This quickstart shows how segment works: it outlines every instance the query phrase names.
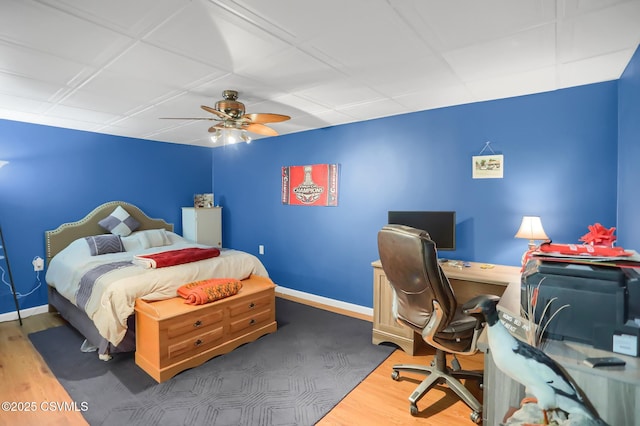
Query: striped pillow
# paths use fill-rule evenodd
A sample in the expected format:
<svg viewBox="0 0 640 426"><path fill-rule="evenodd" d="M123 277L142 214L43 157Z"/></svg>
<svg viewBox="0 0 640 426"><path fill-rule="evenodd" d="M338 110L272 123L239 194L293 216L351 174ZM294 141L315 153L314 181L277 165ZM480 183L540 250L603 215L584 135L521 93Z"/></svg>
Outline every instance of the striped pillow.
<svg viewBox="0 0 640 426"><path fill-rule="evenodd" d="M123 252L125 251L124 246L121 240L120 236L116 235L108 234L103 235L84 237L90 249L91 256L113 253Z"/></svg>

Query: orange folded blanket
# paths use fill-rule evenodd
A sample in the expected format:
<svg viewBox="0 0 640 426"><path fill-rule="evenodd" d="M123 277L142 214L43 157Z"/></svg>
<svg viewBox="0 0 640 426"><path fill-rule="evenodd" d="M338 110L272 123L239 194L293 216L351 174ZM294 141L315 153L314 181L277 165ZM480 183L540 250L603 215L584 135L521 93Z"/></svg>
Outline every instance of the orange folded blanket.
<svg viewBox="0 0 640 426"><path fill-rule="evenodd" d="M142 255L135 255L133 259L133 263L147 268L159 268L183 264L202 260L219 256L221 251L217 248L206 248L192 247L183 249L171 250L157 253Z"/></svg>
<svg viewBox="0 0 640 426"><path fill-rule="evenodd" d="M186 284L178 288L177 294L185 299L185 303L196 305L208 303L237 294L242 287L241 281L231 278L214 278L194 282Z"/></svg>

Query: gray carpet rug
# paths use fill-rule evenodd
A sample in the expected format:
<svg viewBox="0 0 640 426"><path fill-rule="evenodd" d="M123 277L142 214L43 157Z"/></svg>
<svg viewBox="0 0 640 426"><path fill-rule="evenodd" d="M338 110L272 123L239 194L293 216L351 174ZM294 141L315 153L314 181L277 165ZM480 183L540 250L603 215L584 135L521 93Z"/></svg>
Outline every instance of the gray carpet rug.
<svg viewBox="0 0 640 426"><path fill-rule="evenodd" d="M264 425L293 426L314 425L371 372L392 353L393 347L371 344L372 324L368 322L336 314L283 299L276 298L277 331L211 360L199 367L184 372L159 385L135 364L133 354L116 354L110 362L100 361L96 353L84 353L79 350L83 339L72 327L62 326L31 334L29 338L59 381L78 405L85 401L88 409L82 413L90 425Z"/></svg>

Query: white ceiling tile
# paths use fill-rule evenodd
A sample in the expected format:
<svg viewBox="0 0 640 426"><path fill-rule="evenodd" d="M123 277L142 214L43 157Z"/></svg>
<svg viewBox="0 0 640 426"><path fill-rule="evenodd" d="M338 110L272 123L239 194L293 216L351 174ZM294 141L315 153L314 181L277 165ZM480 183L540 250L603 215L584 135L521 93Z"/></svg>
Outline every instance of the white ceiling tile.
<svg viewBox="0 0 640 426"><path fill-rule="evenodd" d="M104 113L99 111L93 111L87 108L77 108L60 105L56 105L48 110L46 114L48 117L65 119L68 120L77 120L88 123L92 123L98 125L101 123L108 122L117 118L117 115Z"/></svg>
<svg viewBox="0 0 640 426"><path fill-rule="evenodd" d="M635 49L640 42L640 36L637 31L640 26L640 1L633 1L614 5L615 6L593 12L581 14L558 24L558 60L563 63L589 58L599 55L606 55L621 50Z"/></svg>
<svg viewBox="0 0 640 426"><path fill-rule="evenodd" d="M395 15L373 15L372 17L356 20L351 26L348 37L345 37L345 31L327 31L309 42L307 44L327 56L332 58L346 68L376 66L387 63L396 63L400 66L410 64L423 55L430 55L434 53L417 37L407 28L400 25L393 25ZM406 54L410 51L411 55Z"/></svg>
<svg viewBox="0 0 640 426"><path fill-rule="evenodd" d="M268 81L270 85L289 91L295 91L314 86L323 81L335 79L340 77L340 73L326 64L310 55L303 52L297 48L290 48L272 55L262 60L258 68L253 64L236 70L238 74L257 80Z"/></svg>
<svg viewBox="0 0 640 426"><path fill-rule="evenodd" d="M352 105L347 107L338 109L339 111L344 113L359 120L365 120L378 118L387 116L391 116L409 112L410 110L395 101L391 99L382 99L380 100L356 105Z"/></svg>
<svg viewBox="0 0 640 426"><path fill-rule="evenodd" d="M419 111L443 107L452 105L457 105L469 103L475 100L468 88L462 84L451 86L443 86L420 90L406 94L394 97L395 101L412 111Z"/></svg>
<svg viewBox="0 0 640 426"><path fill-rule="evenodd" d="M73 60L88 65L97 65L103 63L113 56L117 51L130 43L130 39L115 32L45 5L33 1L11 0L3 0L0 18L0 39L49 54Z"/></svg>
<svg viewBox="0 0 640 426"><path fill-rule="evenodd" d="M219 2L232 6L240 4L239 13L254 17L261 17L272 24L274 28L281 29L280 33L286 33L291 35L292 39L300 43L317 36L328 32L347 33L351 35L357 31L358 27L362 22L374 20L384 16L390 10L386 2L382 0L325 0L316 2L283 0L271 0L267 2L260 0L223 0Z"/></svg>
<svg viewBox="0 0 640 426"><path fill-rule="evenodd" d="M350 105L378 100L382 97L370 88L358 84L347 79L335 79L328 82L321 82L317 85L311 88L297 91L297 95L312 102L332 108L337 109L343 108Z"/></svg>
<svg viewBox="0 0 640 426"><path fill-rule="evenodd" d="M597 81L608 81L620 78L635 50L636 49L630 49L609 54L572 62L560 65L557 70L558 78L558 87L563 88L588 84Z"/></svg>
<svg viewBox="0 0 640 426"><path fill-rule="evenodd" d="M44 112L52 106L50 103L39 100L37 100L4 94L0 93L0 108L5 110L5 112L12 110L17 113L30 113L36 116Z"/></svg>
<svg viewBox="0 0 640 426"><path fill-rule="evenodd" d="M165 84L171 87L176 87L192 85L200 80L212 75L221 75L220 71L182 56L163 50L139 41L105 68L110 71L131 76L138 79L148 79L152 81Z"/></svg>
<svg viewBox="0 0 640 426"><path fill-rule="evenodd" d="M497 78L476 80L466 84L473 96L474 100L481 101L511 97L550 91L555 89L556 85L556 67L547 67L531 71L527 71L522 73L515 73Z"/></svg>
<svg viewBox="0 0 640 426"><path fill-rule="evenodd" d="M342 122L349 122L353 120L353 118L342 115L333 115L334 111L325 110L324 112L311 115L310 114L297 116L291 120L285 122L279 123L280 125L281 134L295 133L308 130L328 127L334 125L336 121L330 121L333 120L339 120ZM321 118L321 115L328 114L331 112L333 116Z"/></svg>
<svg viewBox="0 0 640 426"><path fill-rule="evenodd" d="M69 128L79 130L93 132L99 132L99 128L100 126L93 122L86 122L79 119L75 117L69 119L63 117L47 115L38 115L37 120L33 121L29 120L28 121L43 125L65 128Z"/></svg>
<svg viewBox="0 0 640 426"><path fill-rule="evenodd" d="M20 97L31 99L38 101L47 101L54 97L60 89L61 86L34 79L27 78L11 74L0 72L0 93Z"/></svg>
<svg viewBox="0 0 640 426"><path fill-rule="evenodd" d="M326 110L326 107L297 96L294 94L286 94L288 95L279 96L273 99L285 109L281 110L280 113L297 116L299 115L310 114L312 115Z"/></svg>
<svg viewBox="0 0 640 426"><path fill-rule="evenodd" d="M82 64L44 53L6 43L0 42L0 72L4 72L45 82L66 85L71 83L77 75L79 70L84 70L85 68Z"/></svg>
<svg viewBox="0 0 640 426"><path fill-rule="evenodd" d="M288 47L288 45L261 28L253 26L211 2L193 1L190 5L167 21L145 39L150 43L161 46L219 68L226 71L234 71L256 63Z"/></svg>
<svg viewBox="0 0 640 426"><path fill-rule="evenodd" d="M405 94L437 87L456 85L462 82L460 78L455 74L450 66L440 57L426 55L404 63L392 62L387 62L375 67L363 67L349 73L353 79L357 78L363 83L373 88L378 92L388 97L393 97Z"/></svg>
<svg viewBox="0 0 640 426"><path fill-rule="evenodd" d="M465 82L503 76L513 73L521 73L525 71L551 66L555 64L555 25L546 25L506 37L447 52L443 55L456 74Z"/></svg>
<svg viewBox="0 0 640 426"><path fill-rule="evenodd" d="M169 94L177 94L177 90L148 79L141 79L113 72L104 71L60 102L64 105L79 108L95 109L99 111L120 114L132 111L142 105L146 105Z"/></svg>
<svg viewBox="0 0 640 426"><path fill-rule="evenodd" d="M39 0L54 8L59 9L73 15L79 15L88 20L132 35L144 33L167 18L165 17L186 6L184 0L112 0L108 1L94 0Z"/></svg>
<svg viewBox="0 0 640 426"><path fill-rule="evenodd" d="M414 25L415 29L436 48L441 51L452 50L481 43L500 38L542 25L555 22L556 0L487 0L479 2L474 0L465 0L430 2L415 0L411 1L395 0L394 4L405 18Z"/></svg>
<svg viewBox="0 0 640 426"><path fill-rule="evenodd" d="M627 3L632 3L638 0L557 0L557 17L559 20L563 20L575 17L584 14L588 14L594 12L598 12L608 8L613 7Z"/></svg>

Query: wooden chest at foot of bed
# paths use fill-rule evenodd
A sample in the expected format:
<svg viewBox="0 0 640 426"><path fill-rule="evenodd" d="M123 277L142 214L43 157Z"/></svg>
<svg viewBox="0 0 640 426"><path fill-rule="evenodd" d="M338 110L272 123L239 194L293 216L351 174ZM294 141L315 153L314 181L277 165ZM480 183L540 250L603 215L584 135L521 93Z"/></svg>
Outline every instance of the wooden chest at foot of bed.
<svg viewBox="0 0 640 426"><path fill-rule="evenodd" d="M194 306L184 303L184 299L178 297L161 301L149 302L138 299L135 306L136 320L136 344L135 363L157 381L162 382L187 369L195 367L214 357L231 351L241 345L253 341L262 336L276 331L277 327L275 319L275 285L268 277L252 276L242 281L243 286L237 294L208 304Z"/></svg>

